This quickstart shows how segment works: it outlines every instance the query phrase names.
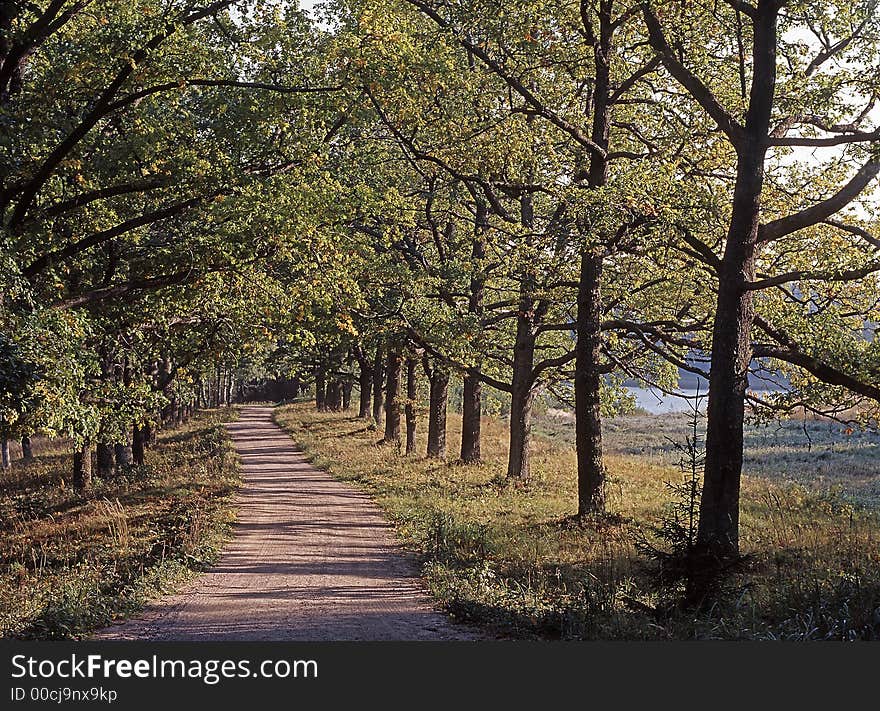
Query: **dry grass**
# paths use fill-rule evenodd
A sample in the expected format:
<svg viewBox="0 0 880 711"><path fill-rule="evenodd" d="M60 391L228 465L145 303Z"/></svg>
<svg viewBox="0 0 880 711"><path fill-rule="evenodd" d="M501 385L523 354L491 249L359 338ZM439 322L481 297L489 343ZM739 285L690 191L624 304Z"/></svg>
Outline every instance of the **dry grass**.
<svg viewBox="0 0 880 711"><path fill-rule="evenodd" d="M180 428L160 434L158 444L148 452L148 465L109 480L95 480L94 489L82 497L69 486L70 454L47 448L32 463L17 462L0 483L0 634L4 637L49 638L78 638L118 617L138 609L145 601L183 582L215 558L234 515L230 498L239 481L235 456L221 423L235 415L232 410L206 412Z"/></svg>
<svg viewBox="0 0 880 711"><path fill-rule="evenodd" d="M714 609L696 616L666 604L675 592L657 588L650 563L641 555L635 542L663 517L670 502L669 483L681 479L678 469L654 457L610 455L609 507L615 516L585 524L573 524L570 517L575 513L575 460L571 445L539 437L534 444L533 479L526 487L505 484L506 431L503 423L486 417L483 424L484 463L474 467L403 456L390 447L377 445L379 434L360 420L342 415L317 412L303 404L280 408L277 419L321 466L369 491L393 520L405 544L424 555L426 580L437 597L458 617L496 626L511 636L622 639L716 638L852 639L880 637L880 576L877 513L852 506L836 494L813 491L800 485L748 477L743 482L742 547L750 563L730 580L724 598ZM458 442L460 421L450 416L449 444Z"/></svg>

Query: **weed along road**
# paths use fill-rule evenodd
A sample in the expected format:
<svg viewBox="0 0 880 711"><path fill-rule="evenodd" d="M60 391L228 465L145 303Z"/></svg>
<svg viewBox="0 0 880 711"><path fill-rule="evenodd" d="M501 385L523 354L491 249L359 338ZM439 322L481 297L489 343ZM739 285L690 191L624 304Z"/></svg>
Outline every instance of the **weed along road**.
<svg viewBox="0 0 880 711"><path fill-rule="evenodd" d="M239 495L239 514L232 538L218 563L180 594L165 598L138 617L100 632L100 639L196 640L443 640L475 638L473 633L452 623L436 610L420 584L417 567L396 545L391 529L369 497L309 464L287 435L272 421L272 407L243 407L239 421L227 425L242 462L244 486Z"/></svg>

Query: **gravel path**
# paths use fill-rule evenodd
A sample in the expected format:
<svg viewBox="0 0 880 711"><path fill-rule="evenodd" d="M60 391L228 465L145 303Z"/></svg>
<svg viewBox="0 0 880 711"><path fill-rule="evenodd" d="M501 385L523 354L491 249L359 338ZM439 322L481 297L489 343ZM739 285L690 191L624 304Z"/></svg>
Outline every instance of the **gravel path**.
<svg viewBox="0 0 880 711"><path fill-rule="evenodd" d="M95 635L100 639L191 640L434 640L477 639L477 635L437 612L421 586L415 565L394 541L393 532L369 497L309 464L287 434L272 422L272 407L243 407L239 421L227 425L241 459L245 485L239 495L239 514L233 537L218 563L182 593L165 598L136 617Z"/></svg>

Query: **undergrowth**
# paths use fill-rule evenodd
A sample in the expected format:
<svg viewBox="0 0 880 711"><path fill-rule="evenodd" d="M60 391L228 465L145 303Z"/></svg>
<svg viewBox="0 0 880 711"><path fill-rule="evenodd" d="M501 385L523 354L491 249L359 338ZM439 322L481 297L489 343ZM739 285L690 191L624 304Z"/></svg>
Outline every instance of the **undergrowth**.
<svg viewBox="0 0 880 711"><path fill-rule="evenodd" d="M147 452L147 465L105 480L95 478L93 487L85 496L75 492L69 482L70 455L62 450L47 452L30 463L18 462L0 481L0 636L36 639L77 639L141 608L148 600L176 588L215 560L235 516L231 497L239 483L237 459L221 422L234 417L232 409L204 412L184 426L160 434L156 446Z"/></svg>

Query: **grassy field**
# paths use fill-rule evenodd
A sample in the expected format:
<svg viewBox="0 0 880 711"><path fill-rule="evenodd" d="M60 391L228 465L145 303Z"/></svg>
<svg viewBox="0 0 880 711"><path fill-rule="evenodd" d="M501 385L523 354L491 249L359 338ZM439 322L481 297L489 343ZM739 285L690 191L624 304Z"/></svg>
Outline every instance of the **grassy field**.
<svg viewBox="0 0 880 711"><path fill-rule="evenodd" d="M644 555L641 542L657 543L654 527L667 517L673 493L668 485L683 479L657 425L670 421L665 417L645 422L642 436L629 427L623 435L609 423L609 506L615 515L592 523L574 524L575 457L563 423L540 423L544 434L534 442L533 481L526 487L508 486L503 480L506 446L505 423L489 418L484 419L483 464L473 467L403 456L392 447L376 445L380 435L361 420L340 414L316 413L311 405L299 404L279 409L277 419L322 467L370 492L395 524L404 543L423 557L425 578L434 595L459 619L485 624L508 636L574 639L870 639L880 637L880 519L877 512L811 480L804 462L815 469L816 463L790 443L804 472L790 471L790 464L766 453L769 465L760 476L748 475L743 482L742 545L747 565L730 579L717 605L698 615L669 604L678 591L659 585L652 561ZM451 415L449 442L458 441L460 422ZM858 455L866 475L877 476L878 464L873 469ZM647 450L631 451L641 438Z"/></svg>
<svg viewBox="0 0 880 711"><path fill-rule="evenodd" d="M764 425L747 425L745 433L744 470L748 476L765 478L775 483L788 482L801 484L819 493L836 492L848 500L863 506L880 509L880 433L854 430L842 424L827 420L807 419L785 419ZM690 429L689 415L685 413L671 413L662 415L636 415L611 418L605 421L603 433L606 450L612 454L638 457L642 461L673 465L679 457L673 443L683 442ZM541 416L535 425L538 434L563 446L574 446L574 423L571 415L556 413Z"/></svg>
<svg viewBox="0 0 880 711"><path fill-rule="evenodd" d="M108 480L95 480L95 486L84 498L73 491L69 483L70 453L46 447L32 463L17 462L0 480L0 637L76 640L117 618L138 610L146 601L176 588L215 559L234 517L231 496L239 482L237 461L222 423L236 416L231 409L201 413L188 424L160 434L156 446L147 452L148 465Z"/></svg>

